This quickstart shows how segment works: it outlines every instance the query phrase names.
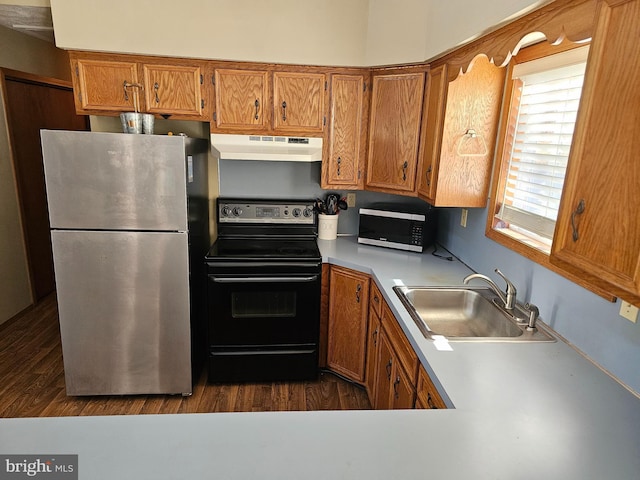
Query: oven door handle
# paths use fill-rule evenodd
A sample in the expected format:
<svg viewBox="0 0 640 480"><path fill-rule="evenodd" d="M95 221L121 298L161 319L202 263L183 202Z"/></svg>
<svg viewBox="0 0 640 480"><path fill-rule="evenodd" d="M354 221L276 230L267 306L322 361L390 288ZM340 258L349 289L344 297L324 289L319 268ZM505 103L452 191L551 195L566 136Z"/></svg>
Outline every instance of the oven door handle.
<svg viewBox="0 0 640 480"><path fill-rule="evenodd" d="M218 277L210 275L214 282L219 283L293 283L304 283L317 281L319 277L318 275L306 276L290 276L260 277Z"/></svg>

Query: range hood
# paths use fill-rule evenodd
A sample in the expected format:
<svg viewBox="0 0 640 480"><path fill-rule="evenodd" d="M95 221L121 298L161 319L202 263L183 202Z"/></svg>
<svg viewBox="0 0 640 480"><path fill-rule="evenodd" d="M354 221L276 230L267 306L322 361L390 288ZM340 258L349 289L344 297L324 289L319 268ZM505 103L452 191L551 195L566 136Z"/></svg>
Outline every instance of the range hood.
<svg viewBox="0 0 640 480"><path fill-rule="evenodd" d="M278 161L313 162L322 160L322 138L269 136L257 135L211 134L211 143L213 153L223 160L255 160Z"/></svg>

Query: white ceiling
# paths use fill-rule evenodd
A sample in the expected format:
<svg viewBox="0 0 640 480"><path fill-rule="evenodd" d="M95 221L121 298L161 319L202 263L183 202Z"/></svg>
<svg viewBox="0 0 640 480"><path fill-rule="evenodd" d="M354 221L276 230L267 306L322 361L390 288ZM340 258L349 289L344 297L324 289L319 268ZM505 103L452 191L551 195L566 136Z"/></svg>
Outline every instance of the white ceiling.
<svg viewBox="0 0 640 480"><path fill-rule="evenodd" d="M0 2L0 25L14 30L55 44L52 19L50 7L42 6L7 4Z"/></svg>

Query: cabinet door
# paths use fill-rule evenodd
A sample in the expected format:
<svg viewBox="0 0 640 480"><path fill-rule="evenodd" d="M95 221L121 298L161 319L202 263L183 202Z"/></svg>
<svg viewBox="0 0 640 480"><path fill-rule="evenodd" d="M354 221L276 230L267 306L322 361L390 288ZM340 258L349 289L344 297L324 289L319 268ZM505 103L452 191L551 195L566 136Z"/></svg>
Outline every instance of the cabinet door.
<svg viewBox="0 0 640 480"><path fill-rule="evenodd" d="M416 409L420 404L420 408L431 409L447 409L446 405L440 396L429 376L423 366L419 366L417 386L416 388L417 392Z"/></svg>
<svg viewBox="0 0 640 480"><path fill-rule="evenodd" d="M273 77L274 101L274 129L284 133L290 132L303 133L301 132L318 133L323 131L324 124L325 82L325 74L290 72L274 72Z"/></svg>
<svg viewBox="0 0 640 480"><path fill-rule="evenodd" d="M366 335L368 308L369 277L362 273L338 267L331 267L327 363L330 368L352 380L364 383L365 373Z"/></svg>
<svg viewBox="0 0 640 480"><path fill-rule="evenodd" d="M77 59L75 67L74 90L76 90L76 106L78 111L134 111L134 102L139 104L143 99L140 86L136 62L101 60ZM131 87L124 88L128 85L138 85Z"/></svg>
<svg viewBox="0 0 640 480"><path fill-rule="evenodd" d="M147 112L157 114L187 116L202 117L204 105L201 89L203 81L203 72L201 67L197 65L188 66L178 65L166 65L144 64L143 68L144 78L144 90L147 108Z"/></svg>
<svg viewBox="0 0 640 480"><path fill-rule="evenodd" d="M215 112L214 117L215 127L219 129L244 131L249 130L264 130L268 129L270 115L267 103L268 95L268 72L264 71L217 69L215 73Z"/></svg>
<svg viewBox="0 0 640 480"><path fill-rule="evenodd" d="M380 354L380 345L381 323L380 319L372 305L369 311L369 316L367 340L366 349L367 349L366 360L365 386L372 405L376 397L377 387L377 374L378 358Z"/></svg>
<svg viewBox="0 0 640 480"><path fill-rule="evenodd" d="M418 156L419 138L424 86L424 72L403 74L379 75L373 77L367 175L366 182L367 189L396 193L400 192L413 193Z"/></svg>
<svg viewBox="0 0 640 480"><path fill-rule="evenodd" d="M445 64L430 71L426 96L422 140L417 187L418 194L435 206L485 207L487 201L505 74L505 69L496 67L483 55L479 55L472 63L466 72L450 82Z"/></svg>
<svg viewBox="0 0 640 480"><path fill-rule="evenodd" d="M391 399L392 409L410 409L414 408L415 396L415 389L412 381L408 377L397 361L396 363L392 378L393 381L391 391L392 398Z"/></svg>
<svg viewBox="0 0 640 480"><path fill-rule="evenodd" d="M435 204L435 195L437 182L438 166L442 136L442 128L448 83L447 76L447 65L444 64L430 70L428 74L426 91L424 99L424 105L422 141L417 178L417 194L432 204Z"/></svg>
<svg viewBox="0 0 640 480"><path fill-rule="evenodd" d="M390 409L392 406L392 380L395 369L396 359L391 346L383 328L379 336L379 352L376 370L377 370L374 402L373 400L372 404L375 409Z"/></svg>
<svg viewBox="0 0 640 480"><path fill-rule="evenodd" d="M365 97L364 92L366 78L362 75L333 75L331 81L331 106L329 126L330 130L329 135L328 157L323 164L323 188L327 189L332 188L362 188L363 182L364 151L365 147L363 140L366 136L364 130L363 120Z"/></svg>
<svg viewBox="0 0 640 480"><path fill-rule="evenodd" d="M551 261L626 300L640 307L640 217L637 210L640 205L640 173L636 144L639 137L638 106L640 102L640 57L637 53L637 40L640 35L640 1L600 1L596 28L591 45L583 89L573 140L551 254Z"/></svg>

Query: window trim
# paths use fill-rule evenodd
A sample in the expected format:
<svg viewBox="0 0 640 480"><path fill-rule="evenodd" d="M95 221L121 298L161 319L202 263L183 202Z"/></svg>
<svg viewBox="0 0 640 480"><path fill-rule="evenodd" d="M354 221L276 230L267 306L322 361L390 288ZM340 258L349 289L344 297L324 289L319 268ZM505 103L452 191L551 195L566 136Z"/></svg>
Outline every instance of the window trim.
<svg viewBox="0 0 640 480"><path fill-rule="evenodd" d="M504 190L506 182L511 145L506 144L507 130L511 125L510 119L513 114L513 95L517 91L516 86L518 79L512 79L512 69L516 63L522 63L576 48L583 47L585 43L573 43L565 41L559 45L554 46L545 41L521 49L508 65L503 98L503 105L498 133L494 168L490 191L489 204L485 232L486 237L538 264L560 275L609 301L613 302L617 299L609 292L592 284L552 263L548 254L526 244L507 234L494 229L494 219L499 210L498 193Z"/></svg>

